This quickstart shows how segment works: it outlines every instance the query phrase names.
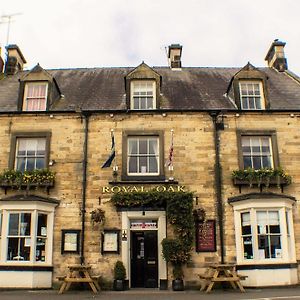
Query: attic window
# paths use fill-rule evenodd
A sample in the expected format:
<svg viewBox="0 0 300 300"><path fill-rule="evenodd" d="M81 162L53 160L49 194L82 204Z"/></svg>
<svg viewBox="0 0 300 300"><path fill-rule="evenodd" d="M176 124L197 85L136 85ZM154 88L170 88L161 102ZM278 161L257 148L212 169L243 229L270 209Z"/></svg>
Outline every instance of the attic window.
<svg viewBox="0 0 300 300"><path fill-rule="evenodd" d="M32 82L30 83L26 83L24 92L23 105L23 111L45 111L47 106L47 105L48 83Z"/></svg>
<svg viewBox="0 0 300 300"><path fill-rule="evenodd" d="M260 81L248 81L244 80L246 81L240 81L239 83L239 87L241 104L241 108L245 110L260 110L265 109L265 103L263 89L262 82Z"/></svg>
<svg viewBox="0 0 300 300"><path fill-rule="evenodd" d="M156 107L156 85L154 80L148 81L150 80L135 80L131 82L131 109L138 110L142 110L155 109Z"/></svg>

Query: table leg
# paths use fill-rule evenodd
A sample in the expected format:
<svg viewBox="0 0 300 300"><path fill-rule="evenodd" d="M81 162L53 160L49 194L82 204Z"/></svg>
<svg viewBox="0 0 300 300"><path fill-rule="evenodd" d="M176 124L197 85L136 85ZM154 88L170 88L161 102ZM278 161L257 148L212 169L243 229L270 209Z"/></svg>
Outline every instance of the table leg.
<svg viewBox="0 0 300 300"><path fill-rule="evenodd" d="M206 290L206 293L209 293L212 289L215 283L214 281L211 281L208 286ZM213 276L213 278L217 278L219 274L219 270L216 270Z"/></svg>
<svg viewBox="0 0 300 300"><path fill-rule="evenodd" d="M228 270L224 270L224 275L225 273L226 277L231 277L238 276L236 275L232 272ZM232 288L236 290L237 288L236 283L233 281L229 281L232 287Z"/></svg>
<svg viewBox="0 0 300 300"><path fill-rule="evenodd" d="M59 293L57 294L62 294L65 290L67 283L64 281L63 281L59 290Z"/></svg>
<svg viewBox="0 0 300 300"><path fill-rule="evenodd" d="M99 292L98 291L97 289L94 281L91 277L89 272L87 271L85 271L83 272L85 277L91 280L91 282L88 282L92 290L95 294ZM100 291L100 287L99 285L99 289Z"/></svg>

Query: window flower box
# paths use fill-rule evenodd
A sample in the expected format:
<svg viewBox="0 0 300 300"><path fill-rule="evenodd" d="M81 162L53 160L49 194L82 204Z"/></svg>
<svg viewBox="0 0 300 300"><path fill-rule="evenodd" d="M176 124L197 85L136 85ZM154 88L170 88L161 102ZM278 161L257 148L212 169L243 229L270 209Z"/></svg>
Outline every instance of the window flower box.
<svg viewBox="0 0 300 300"><path fill-rule="evenodd" d="M280 168L276 169L269 168L255 169L250 168L243 170L233 170L232 175L233 184L237 186L241 189L241 186L258 187L262 189L263 186L267 187L271 186L275 186L283 188L283 186L289 185L292 181L290 176Z"/></svg>
<svg viewBox="0 0 300 300"><path fill-rule="evenodd" d="M8 189L26 189L27 191L30 189L45 188L49 193L49 188L54 186L55 177L55 173L45 169L35 169L37 170L23 172L15 170L6 170L0 173L0 187L5 189L5 195Z"/></svg>

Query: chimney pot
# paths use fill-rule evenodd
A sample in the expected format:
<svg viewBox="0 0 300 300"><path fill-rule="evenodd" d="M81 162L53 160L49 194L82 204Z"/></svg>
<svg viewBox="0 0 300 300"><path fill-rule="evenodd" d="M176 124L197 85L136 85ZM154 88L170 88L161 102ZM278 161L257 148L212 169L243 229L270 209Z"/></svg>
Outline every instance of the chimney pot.
<svg viewBox="0 0 300 300"><path fill-rule="evenodd" d="M285 57L284 50L286 43L278 40L279 39L275 39L269 49L267 54L265 58L268 64L268 66L276 69L280 72L282 72L288 69L287 61Z"/></svg>
<svg viewBox="0 0 300 300"><path fill-rule="evenodd" d="M168 49L168 54L169 66L173 69L180 69L181 67L181 62L182 46L178 44L171 44Z"/></svg>

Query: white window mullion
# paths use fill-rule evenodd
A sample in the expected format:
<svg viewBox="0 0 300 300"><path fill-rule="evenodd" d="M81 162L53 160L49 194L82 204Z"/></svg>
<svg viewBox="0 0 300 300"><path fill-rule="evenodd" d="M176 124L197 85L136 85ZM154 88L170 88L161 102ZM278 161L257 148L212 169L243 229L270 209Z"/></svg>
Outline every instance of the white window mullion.
<svg viewBox="0 0 300 300"><path fill-rule="evenodd" d="M252 209L250 211L250 218L253 228L253 243L254 261L258 261L259 259L258 242L258 238L257 223L256 210Z"/></svg>
<svg viewBox="0 0 300 300"><path fill-rule="evenodd" d="M31 235L31 252L30 261L35 262L36 248L37 230L37 210L34 210L32 213L32 218Z"/></svg>

